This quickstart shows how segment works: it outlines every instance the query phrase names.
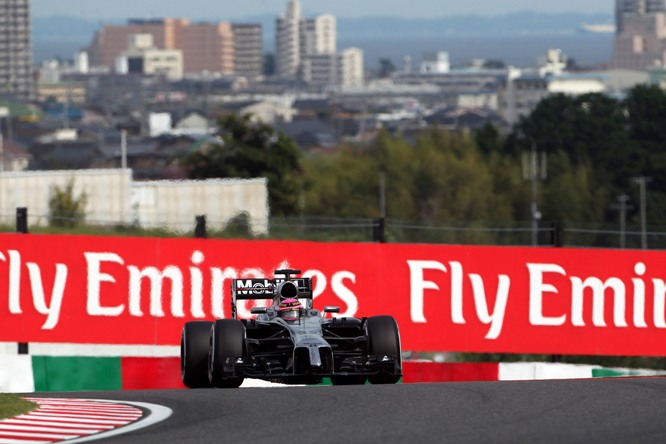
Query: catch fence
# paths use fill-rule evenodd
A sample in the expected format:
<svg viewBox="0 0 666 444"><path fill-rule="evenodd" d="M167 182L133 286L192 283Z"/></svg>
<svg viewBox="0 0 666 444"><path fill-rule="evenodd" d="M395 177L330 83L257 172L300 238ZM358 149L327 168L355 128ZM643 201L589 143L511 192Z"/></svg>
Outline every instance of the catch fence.
<svg viewBox="0 0 666 444"><path fill-rule="evenodd" d="M666 250L666 227L647 226L644 232L640 226L628 224L623 228L609 224L567 223L541 221L535 227L531 221L506 223L466 222L442 224L424 224L389 218L354 218L305 216L291 217L268 217L268 231L260 233L253 232L252 227L258 224L246 213L240 213L231 219L219 220L202 215L193 215L187 220L179 220L172 224L146 227L137 222L127 223L111 220L91 219L77 220L63 216L55 217L45 214L31 214L28 219L28 209L20 208L13 214L0 214L0 230L5 232L19 230L19 225L30 232L92 234L186 237L236 238L253 239L302 240L333 242L378 242L432 244L565 247ZM39 222L28 227L28 220ZM182 226L191 226L191 230L183 231Z"/></svg>

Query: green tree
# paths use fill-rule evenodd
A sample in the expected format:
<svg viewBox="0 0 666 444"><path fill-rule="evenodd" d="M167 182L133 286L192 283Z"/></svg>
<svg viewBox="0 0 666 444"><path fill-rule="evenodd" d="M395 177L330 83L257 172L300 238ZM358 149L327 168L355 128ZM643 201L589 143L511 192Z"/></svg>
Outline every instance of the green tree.
<svg viewBox="0 0 666 444"><path fill-rule="evenodd" d="M275 58L275 54L273 53L265 53L263 57L263 74L269 76L275 74L276 68Z"/></svg>
<svg viewBox="0 0 666 444"><path fill-rule="evenodd" d="M628 183L633 183L632 178L639 176L645 176L650 178L647 196L647 219L652 224L666 225L666 170L666 115L666 92L657 86L639 85L631 90L625 100L626 112L628 116L630 137L636 144L632 153L626 153L632 157L641 159L643 168L630 171L627 178ZM629 193L634 196L634 202L639 202L638 188L632 184Z"/></svg>
<svg viewBox="0 0 666 444"><path fill-rule="evenodd" d="M250 115L239 116L234 113L223 117L219 120L221 143L190 154L180 162L188 169L188 176L192 179L221 178L253 178L264 177L268 179L268 191L271 214L277 216L285 216L297 214L298 209L297 204L302 182L301 153L295 142L266 123L252 122Z"/></svg>
<svg viewBox="0 0 666 444"><path fill-rule="evenodd" d="M488 121L485 125L474 133L475 142L478 148L482 153L487 154L494 152L499 152L502 150L503 142L500 132L496 127L489 122Z"/></svg>
<svg viewBox="0 0 666 444"><path fill-rule="evenodd" d="M387 78L391 76L396 70L395 66L393 62L390 58L380 58L379 61L378 78Z"/></svg>
<svg viewBox="0 0 666 444"><path fill-rule="evenodd" d="M85 209L87 205L87 194L83 191L78 197L74 195L74 179L70 179L64 188L55 185L52 190L52 194L49 200L49 225L57 227L66 227L68 228L75 227L85 221Z"/></svg>
<svg viewBox="0 0 666 444"><path fill-rule="evenodd" d="M494 222L509 222L513 220L512 194L499 191L496 185L505 182L513 185L517 179L512 180L504 176L496 181L492 173L495 169L508 176L507 164L500 164L494 156L492 165L478 150L472 137L442 130L429 130L421 133L413 145L398 137L392 137L385 131L381 131L376 139L367 146L346 147L332 154L312 156L305 161L307 178L306 213L310 215L322 215L352 217L377 217L380 213L380 174L384 177L386 205L386 216L395 220L420 224L472 227ZM425 235L420 241L427 242L457 241L480 242L491 242L493 235L476 232L457 233L444 238L440 231ZM516 177L520 177L519 171L512 167Z"/></svg>
<svg viewBox="0 0 666 444"><path fill-rule="evenodd" d="M544 219L551 220L587 222L615 222L616 215L610 208L617 195L626 193L630 178L643 170L644 156L627 131L627 118L624 106L620 101L601 94L587 94L575 97L561 94L556 94L543 99L531 114L522 118L507 141L506 151L518 156L534 147L548 156L548 178L541 187L540 204Z"/></svg>

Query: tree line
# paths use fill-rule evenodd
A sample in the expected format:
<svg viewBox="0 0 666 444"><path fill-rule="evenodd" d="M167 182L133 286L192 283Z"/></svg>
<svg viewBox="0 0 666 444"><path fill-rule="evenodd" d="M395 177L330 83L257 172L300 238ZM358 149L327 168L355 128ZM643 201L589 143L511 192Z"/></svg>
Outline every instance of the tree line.
<svg viewBox="0 0 666 444"><path fill-rule="evenodd" d="M639 178L646 179L646 223L657 231L666 225L666 124L666 93L656 86L640 85L620 98L598 93L576 96L556 94L543 99L529 115L523 116L511 130L504 133L490 124L474 132L430 128L409 139L383 131L371 142L339 145L334 151L304 153L294 142L269 125L253 122L249 116L226 115L219 121L222 144L189 155L183 162L192 178L225 177L268 177L271 216L323 216L357 218L371 218L383 215L390 219L427 225L501 226L531 220L532 184L525 176L526 153L537 152L540 166L548 174L539 178L537 199L541 220L558 222L564 225L618 226L620 200L626 208L626 224L639 224L640 196ZM496 237L476 231L473 241L492 244ZM601 233L589 246L607 245L608 241Z"/></svg>

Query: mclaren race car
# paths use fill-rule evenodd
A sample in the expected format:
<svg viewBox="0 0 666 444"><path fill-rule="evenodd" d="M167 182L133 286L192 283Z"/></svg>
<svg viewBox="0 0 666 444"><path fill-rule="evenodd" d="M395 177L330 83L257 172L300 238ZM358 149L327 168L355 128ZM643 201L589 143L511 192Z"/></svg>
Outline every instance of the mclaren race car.
<svg viewBox="0 0 666 444"><path fill-rule="evenodd" d="M274 279L232 279L231 309L232 319L220 319L213 321L191 321L184 325L181 340L181 374L184 384L190 388L216 387L225 388L238 388L245 378L256 378L268 381L290 384L318 384L327 376L334 385L371 383L376 384L392 384L398 382L402 375L401 349L399 331L396 321L391 316L353 317L326 317L330 313L339 313L339 307L326 306L322 312L314 308L311 278L293 277L302 273L298 270L276 270ZM268 299L273 301L269 307L255 307L250 310L257 319L237 319L237 300Z"/></svg>

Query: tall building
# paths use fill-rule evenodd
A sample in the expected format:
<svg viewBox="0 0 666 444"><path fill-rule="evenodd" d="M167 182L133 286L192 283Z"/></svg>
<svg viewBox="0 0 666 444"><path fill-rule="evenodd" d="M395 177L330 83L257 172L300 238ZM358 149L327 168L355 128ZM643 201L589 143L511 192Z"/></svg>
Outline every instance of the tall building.
<svg viewBox="0 0 666 444"><path fill-rule="evenodd" d="M300 39L300 49L301 55L322 54L334 54L336 51L337 40L336 27L336 19L334 15L325 14L312 19L301 19L299 41Z"/></svg>
<svg viewBox="0 0 666 444"><path fill-rule="evenodd" d="M135 20L129 20L127 25L106 25L96 33L88 50L91 65L111 67L118 56L127 49L128 36L140 34L148 34L152 35L155 47L162 49L181 50L183 54L184 73L198 73L204 71L225 74L233 74L235 65L234 58L234 40L231 24L227 22L213 23L201 23L191 24L188 19L167 19Z"/></svg>
<svg viewBox="0 0 666 444"><path fill-rule="evenodd" d="M614 45L613 64L615 68L631 69L644 71L653 66L657 65L666 66L666 0L616 0L616 24L617 30Z"/></svg>
<svg viewBox="0 0 666 444"><path fill-rule="evenodd" d="M300 0L290 0L288 4L287 12L276 19L276 73L280 78L291 79L297 77L301 63L300 38L301 11Z"/></svg>
<svg viewBox="0 0 666 444"><path fill-rule="evenodd" d="M235 74L247 77L251 79L263 75L263 52L262 29L261 24L241 24L235 23L231 25L234 38L235 70Z"/></svg>
<svg viewBox="0 0 666 444"><path fill-rule="evenodd" d="M358 85L363 83L364 72L363 67L363 53L360 49L352 48L338 52L337 45L336 16L328 14L321 15L314 18L301 18L300 0L289 0L286 12L277 18L276 25L276 72L279 78L286 80L301 80L311 85L317 86L336 85Z"/></svg>
<svg viewBox="0 0 666 444"><path fill-rule="evenodd" d="M31 17L30 12L30 0L0 0L0 98L22 101L28 101L33 97L34 85L32 73Z"/></svg>
<svg viewBox="0 0 666 444"><path fill-rule="evenodd" d="M176 36L176 48L183 50L184 64L184 70L188 73L196 73L207 71L228 75L235 74L234 47L234 39L231 25L228 21L218 23L203 23L189 24L181 29L180 34Z"/></svg>

